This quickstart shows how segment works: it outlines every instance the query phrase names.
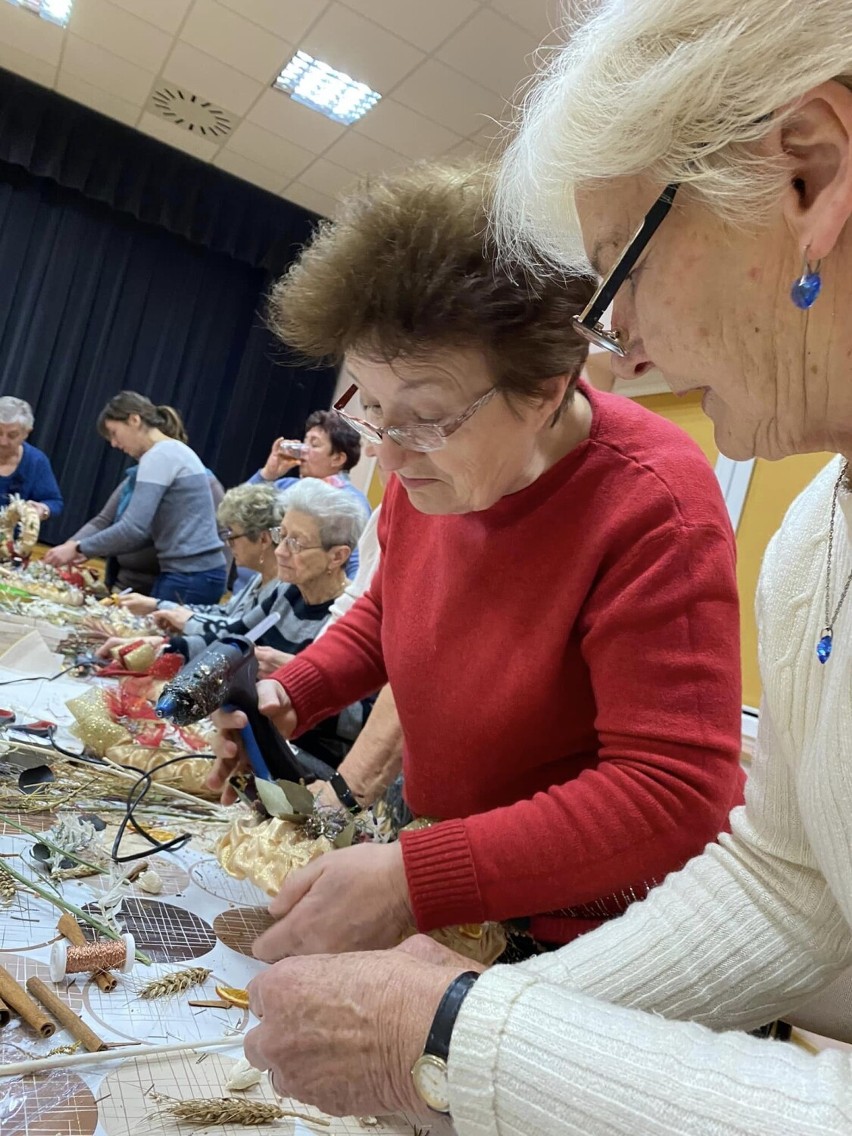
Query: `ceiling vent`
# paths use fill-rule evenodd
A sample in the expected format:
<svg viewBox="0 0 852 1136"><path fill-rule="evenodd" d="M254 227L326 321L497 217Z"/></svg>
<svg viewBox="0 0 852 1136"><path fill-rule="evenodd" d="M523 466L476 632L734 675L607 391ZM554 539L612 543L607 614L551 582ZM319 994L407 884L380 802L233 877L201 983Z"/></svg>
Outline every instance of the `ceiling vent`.
<svg viewBox="0 0 852 1136"><path fill-rule="evenodd" d="M222 140L229 136L235 124L235 117L217 105L185 89L172 84L163 83L155 88L149 100L148 108L152 113L176 126L193 134L213 140Z"/></svg>

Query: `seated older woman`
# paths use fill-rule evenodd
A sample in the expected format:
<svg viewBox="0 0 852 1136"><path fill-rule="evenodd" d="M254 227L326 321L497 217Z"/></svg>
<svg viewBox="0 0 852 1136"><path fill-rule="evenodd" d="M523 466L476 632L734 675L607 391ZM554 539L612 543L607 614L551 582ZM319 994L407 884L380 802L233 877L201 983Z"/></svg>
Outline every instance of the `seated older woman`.
<svg viewBox="0 0 852 1136"><path fill-rule="evenodd" d="M277 589L279 578L272 531L280 526L284 512L284 497L272 486L242 485L226 492L217 510L217 522L237 566L253 573L249 583L223 604L181 606L174 601L160 600L135 592L121 598L121 604L137 615L153 615L155 622L165 630L187 634L203 634L208 631L217 632L243 616Z"/></svg>
<svg viewBox="0 0 852 1136"><path fill-rule="evenodd" d="M270 535L277 572L277 584L257 596L254 605L231 619L185 629L167 640L168 649L190 659L223 634L245 634L272 613L279 615L278 622L261 635L256 650L263 671L269 673L309 647L329 618L333 602L342 595L348 583L344 568L366 522L363 510L351 496L316 479L305 479L287 493L282 524L271 528ZM340 763L358 732L363 715L359 697L345 714L322 715L300 741L305 750L335 766ZM99 651L104 657L123 640L109 639ZM274 493L270 488L244 486L243 491ZM159 637L149 637L157 645L164 641Z"/></svg>
<svg viewBox="0 0 852 1136"><path fill-rule="evenodd" d="M42 521L62 513L64 501L47 455L26 441L33 428L34 420L32 409L28 402L12 396L2 396L0 400L0 507L7 505L10 497L16 495L36 505Z"/></svg>
<svg viewBox="0 0 852 1136"><path fill-rule="evenodd" d="M340 359L353 388L338 404L392 473L378 525L383 554L371 587L344 618L260 689L261 702L282 732L293 736L390 681L403 728L405 796L414 815L436 822L389 846L361 845L322 858L287 882L271 908L282 919L257 945L262 956L392 945L412 922L421 929L505 919L529 933L517 945L528 951L567 941L611 917L715 839L741 794L738 616L732 534L715 476L698 448L674 426L625 398L600 394L578 380L587 350L570 322L593 292L589 279L559 277L532 286L499 263L486 231L487 176L479 172L426 167L375 182L350 199L335 222L323 227L273 294L273 312L283 339L310 357ZM238 755L234 740L223 739L213 784L220 784Z"/></svg>

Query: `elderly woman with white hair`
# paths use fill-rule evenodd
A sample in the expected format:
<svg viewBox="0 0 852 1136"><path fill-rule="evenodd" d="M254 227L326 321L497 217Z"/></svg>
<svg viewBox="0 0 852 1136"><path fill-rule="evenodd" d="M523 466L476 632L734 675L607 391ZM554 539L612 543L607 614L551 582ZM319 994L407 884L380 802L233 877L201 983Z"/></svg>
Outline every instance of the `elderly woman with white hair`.
<svg viewBox="0 0 852 1136"><path fill-rule="evenodd" d="M7 505L11 496L18 496L36 506L42 521L61 513L64 504L61 492L47 455L26 441L33 428L34 420L31 405L22 399L3 395L0 399L0 507Z"/></svg>
<svg viewBox="0 0 852 1136"><path fill-rule="evenodd" d="M278 1089L342 1112L375 1112L427 1102L451 1114L460 1136L489 1133L672 1134L852 1132L852 1065L847 1052L813 1054L744 1033L803 1004L852 963L852 494L847 463L852 457L852 7L850 0L718 0L702 7L689 0L604 0L579 7L564 47L528 100L525 121L504 159L497 225L526 260L571 268L591 262L603 282L579 321L587 336L613 352L617 374L629 379L657 366L677 393L700 388L722 452L738 459L831 450L839 455L793 505L767 553L757 599L764 698L757 751L743 807L732 814L731 832L609 925L551 954L475 977L461 959L427 957L424 948L331 960L283 960L251 986L252 1005L264 1021L246 1040L246 1053L257 1067L272 1067ZM301 1011L289 1030L276 1010L283 997ZM311 1020L311 1044L303 1046L300 1025ZM612 330L599 322L612 304Z"/></svg>

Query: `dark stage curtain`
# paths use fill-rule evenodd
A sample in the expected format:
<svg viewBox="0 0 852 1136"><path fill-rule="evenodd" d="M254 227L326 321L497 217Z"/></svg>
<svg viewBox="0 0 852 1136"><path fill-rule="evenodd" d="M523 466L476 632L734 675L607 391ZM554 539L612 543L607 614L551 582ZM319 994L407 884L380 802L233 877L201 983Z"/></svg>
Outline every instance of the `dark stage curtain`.
<svg viewBox="0 0 852 1136"><path fill-rule="evenodd" d="M140 390L156 402L173 404L184 414L193 447L227 487L239 483L262 462L276 434L299 435L307 414L330 401L335 374L294 366L263 324L264 297L274 275L286 266L276 260L284 246L279 242L275 256L242 259L176 234L172 226L142 222L134 215L0 160L0 393L22 396L33 405L36 421L31 441L49 454L66 500L64 516L44 527L46 541L62 540L100 508L129 462L96 434L96 417L108 397L122 389ZM243 186L252 201L260 191L224 174L219 193L239 213ZM274 204L299 213L287 236L290 256L295 248L288 238L299 224L307 236L311 216L265 193ZM190 168L202 164L187 158Z"/></svg>

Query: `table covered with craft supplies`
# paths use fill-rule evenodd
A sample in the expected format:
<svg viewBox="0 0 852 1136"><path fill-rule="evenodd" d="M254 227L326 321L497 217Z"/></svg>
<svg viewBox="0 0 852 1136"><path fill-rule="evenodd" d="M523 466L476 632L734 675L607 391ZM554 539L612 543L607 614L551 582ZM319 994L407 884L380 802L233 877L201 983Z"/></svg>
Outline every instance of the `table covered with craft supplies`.
<svg viewBox="0 0 852 1136"><path fill-rule="evenodd" d="M418 1126L406 1117L332 1118L307 1105L275 1096L267 1077L246 1066L241 1039L252 1024L245 987L264 966L251 957L252 941L271 923L266 906L287 871L354 839L389 839L384 817L368 812L356 822L347 814L319 807L301 785L267 786L265 809L245 800L226 808L205 794L209 722L179 728L157 719L152 706L176 667L140 649L121 652L105 671L93 667L92 648L112 633L132 637L149 629L82 579L70 581L40 566L0 566L0 1134L8 1136L129 1136L145 1121L166 1134L206 1130L226 1134L254 1130L360 1136L368 1131L411 1136ZM427 1127L437 1136L453 1129L438 1118Z"/></svg>

